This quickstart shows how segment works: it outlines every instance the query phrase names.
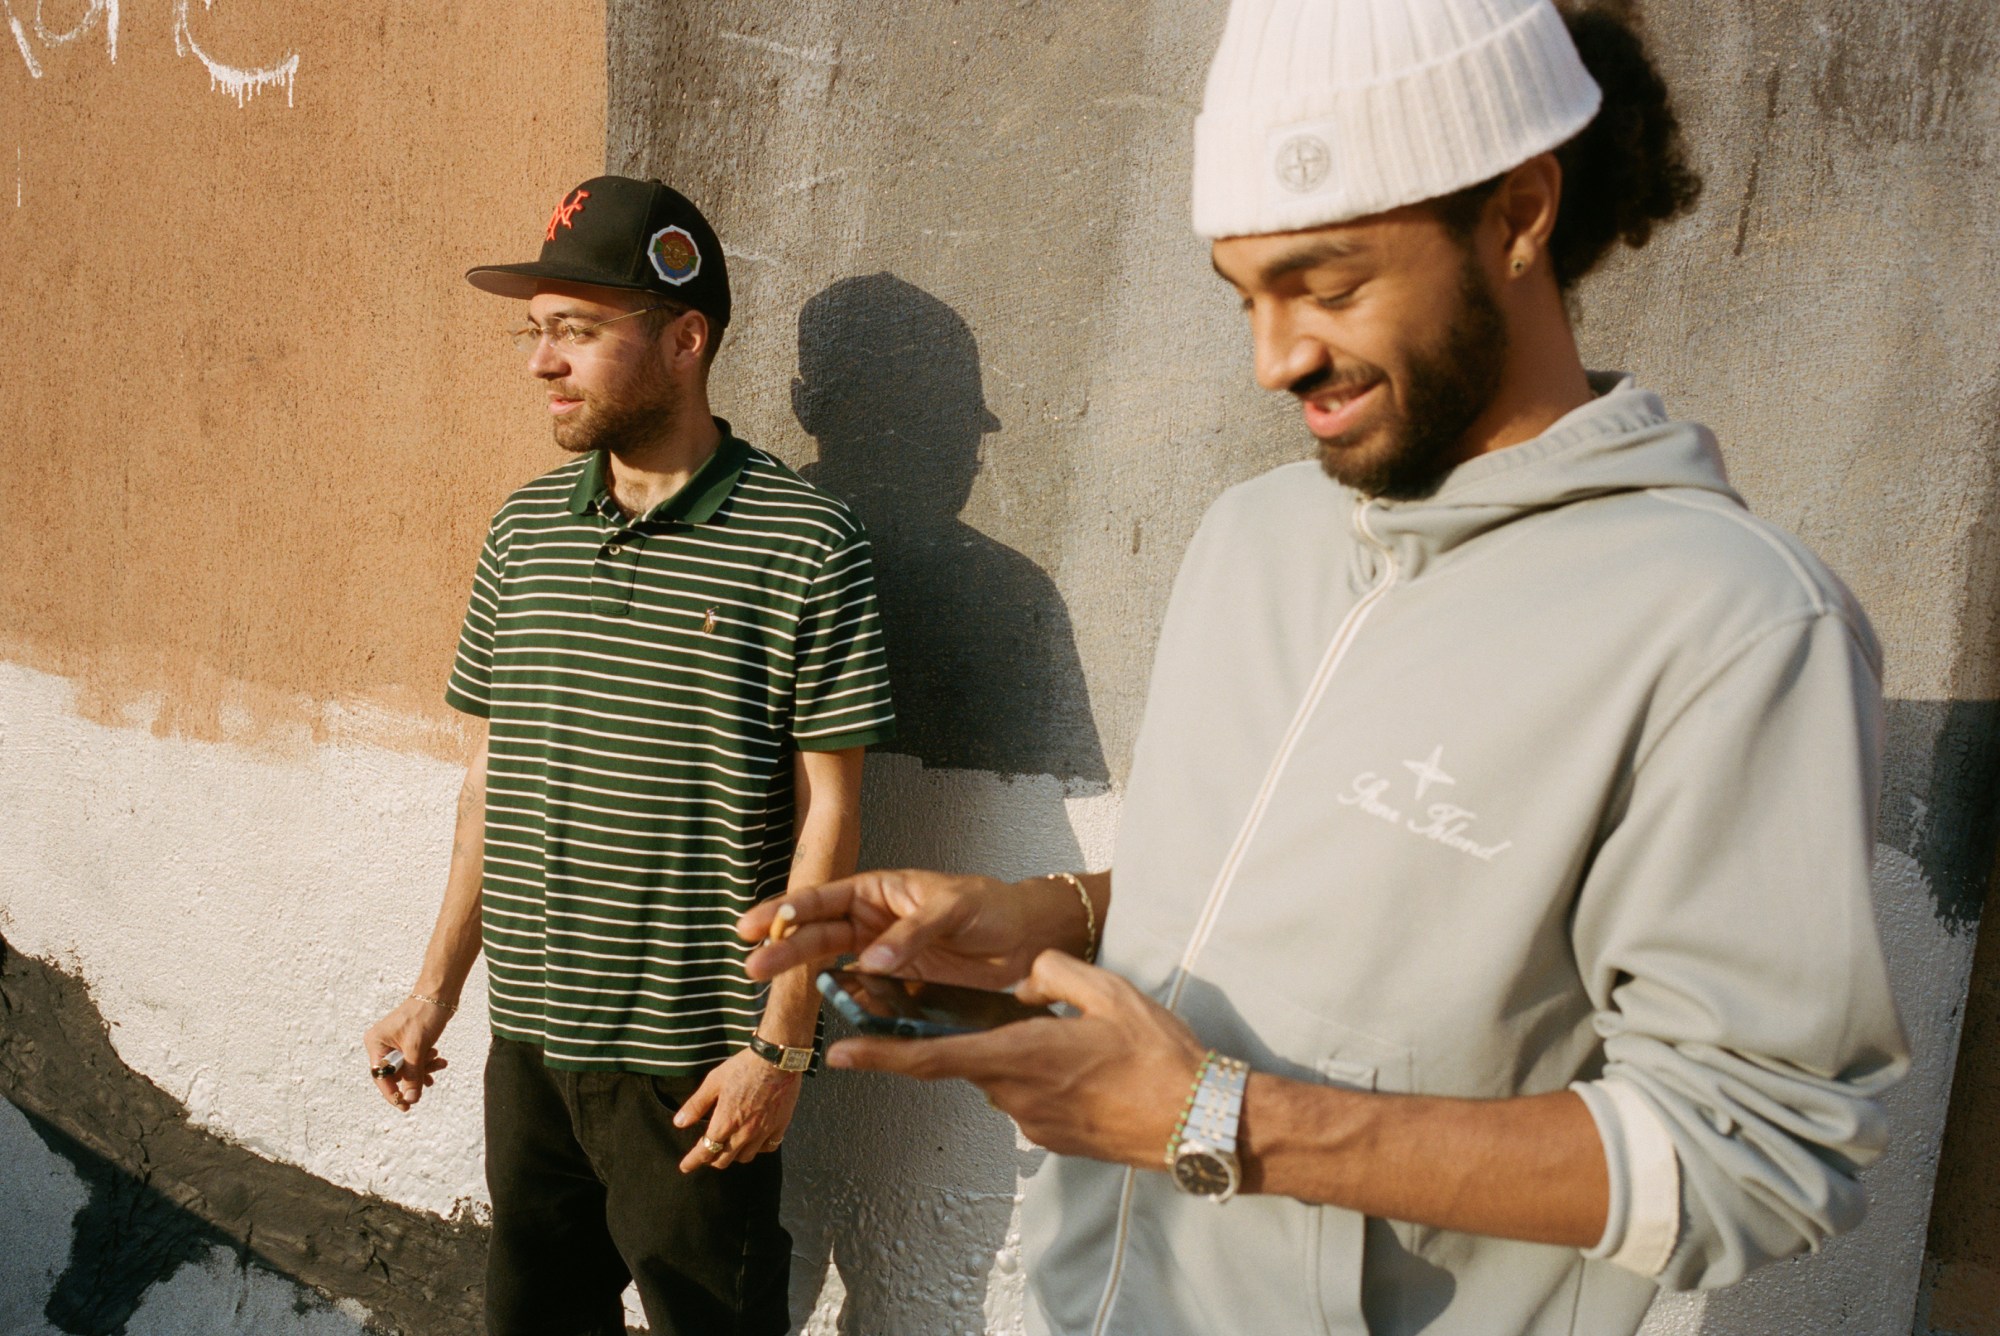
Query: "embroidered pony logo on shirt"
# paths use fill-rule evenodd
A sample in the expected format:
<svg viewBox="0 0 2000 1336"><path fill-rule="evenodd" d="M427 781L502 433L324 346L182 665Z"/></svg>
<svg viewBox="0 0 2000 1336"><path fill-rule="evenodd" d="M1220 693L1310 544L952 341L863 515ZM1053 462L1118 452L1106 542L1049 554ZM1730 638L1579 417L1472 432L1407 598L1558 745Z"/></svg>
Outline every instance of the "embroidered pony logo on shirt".
<svg viewBox="0 0 2000 1336"><path fill-rule="evenodd" d="M1419 815L1409 816L1387 800L1394 781L1370 771L1355 776L1350 791L1335 800L1415 835L1488 863L1511 846L1511 840L1482 845L1466 834L1479 819L1476 811L1453 803L1435 802L1423 807ZM1442 769L1442 747L1440 743L1425 760L1404 760L1401 765L1412 773L1416 802L1421 805L1432 787L1457 785L1457 780Z"/></svg>

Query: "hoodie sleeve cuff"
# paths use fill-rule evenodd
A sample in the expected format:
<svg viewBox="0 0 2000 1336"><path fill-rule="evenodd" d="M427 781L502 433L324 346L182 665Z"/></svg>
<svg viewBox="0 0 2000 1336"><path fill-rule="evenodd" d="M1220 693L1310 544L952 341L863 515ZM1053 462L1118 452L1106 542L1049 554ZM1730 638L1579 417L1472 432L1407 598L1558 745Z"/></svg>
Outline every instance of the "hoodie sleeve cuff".
<svg viewBox="0 0 2000 1336"><path fill-rule="evenodd" d="M1598 1244L1582 1254L1653 1279L1664 1271L1678 1241L1681 1223L1680 1174L1677 1152L1661 1116L1635 1086L1613 1077L1569 1087L1585 1101L1602 1139L1610 1183L1610 1202L1605 1231Z"/></svg>

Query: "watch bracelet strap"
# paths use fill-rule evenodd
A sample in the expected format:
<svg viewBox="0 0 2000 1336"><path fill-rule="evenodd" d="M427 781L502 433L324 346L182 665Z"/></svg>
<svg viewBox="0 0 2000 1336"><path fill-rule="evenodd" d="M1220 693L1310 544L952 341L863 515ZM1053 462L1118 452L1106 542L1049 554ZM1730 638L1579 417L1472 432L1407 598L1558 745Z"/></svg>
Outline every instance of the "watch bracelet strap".
<svg viewBox="0 0 2000 1336"><path fill-rule="evenodd" d="M1235 1154L1248 1072L1247 1062L1218 1054L1210 1063L1197 1084L1187 1121L1186 1136L1224 1153Z"/></svg>
<svg viewBox="0 0 2000 1336"><path fill-rule="evenodd" d="M1165 1161L1171 1169L1184 1142L1191 1139L1226 1153L1235 1154L1243 1099L1247 1088L1248 1062L1209 1050L1202 1059L1167 1147Z"/></svg>
<svg viewBox="0 0 2000 1336"><path fill-rule="evenodd" d="M765 1039L753 1031L747 1044L751 1052L781 1070L789 1070L810 1074L817 1073L821 1066L821 1055L817 1043L804 1050L789 1048ZM784 1061L787 1052L807 1051L810 1055L806 1066L787 1068Z"/></svg>

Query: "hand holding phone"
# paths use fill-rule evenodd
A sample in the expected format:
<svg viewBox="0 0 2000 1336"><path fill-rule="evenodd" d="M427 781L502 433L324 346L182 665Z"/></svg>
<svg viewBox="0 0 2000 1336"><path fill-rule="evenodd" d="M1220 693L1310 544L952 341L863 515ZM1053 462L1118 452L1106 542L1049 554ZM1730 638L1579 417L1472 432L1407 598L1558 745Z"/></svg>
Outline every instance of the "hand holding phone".
<svg viewBox="0 0 2000 1336"><path fill-rule="evenodd" d="M1052 1009L1021 1003L1012 993L958 986L843 969L822 971L815 982L837 1012L863 1033L891 1037L930 1038L975 1033L1026 1019L1054 1017Z"/></svg>

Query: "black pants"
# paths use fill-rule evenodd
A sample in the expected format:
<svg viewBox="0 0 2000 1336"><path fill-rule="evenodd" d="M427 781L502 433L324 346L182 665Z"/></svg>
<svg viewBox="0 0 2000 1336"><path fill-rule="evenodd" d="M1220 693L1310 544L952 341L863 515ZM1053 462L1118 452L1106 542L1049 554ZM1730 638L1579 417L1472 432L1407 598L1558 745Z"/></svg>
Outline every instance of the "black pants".
<svg viewBox="0 0 2000 1336"><path fill-rule="evenodd" d="M700 1081L607 1071L566 1071L545 1066L540 1047L494 1037L485 1072L486 1172L494 1209L485 1303L489 1336L625 1336L621 1293L635 1281L654 1336L782 1336L789 1328L787 1297L791 1240L778 1221L782 1166L776 1152L720 1171L704 1168L683 1176L677 1165L702 1134L702 1125L677 1130L670 1119Z"/></svg>

